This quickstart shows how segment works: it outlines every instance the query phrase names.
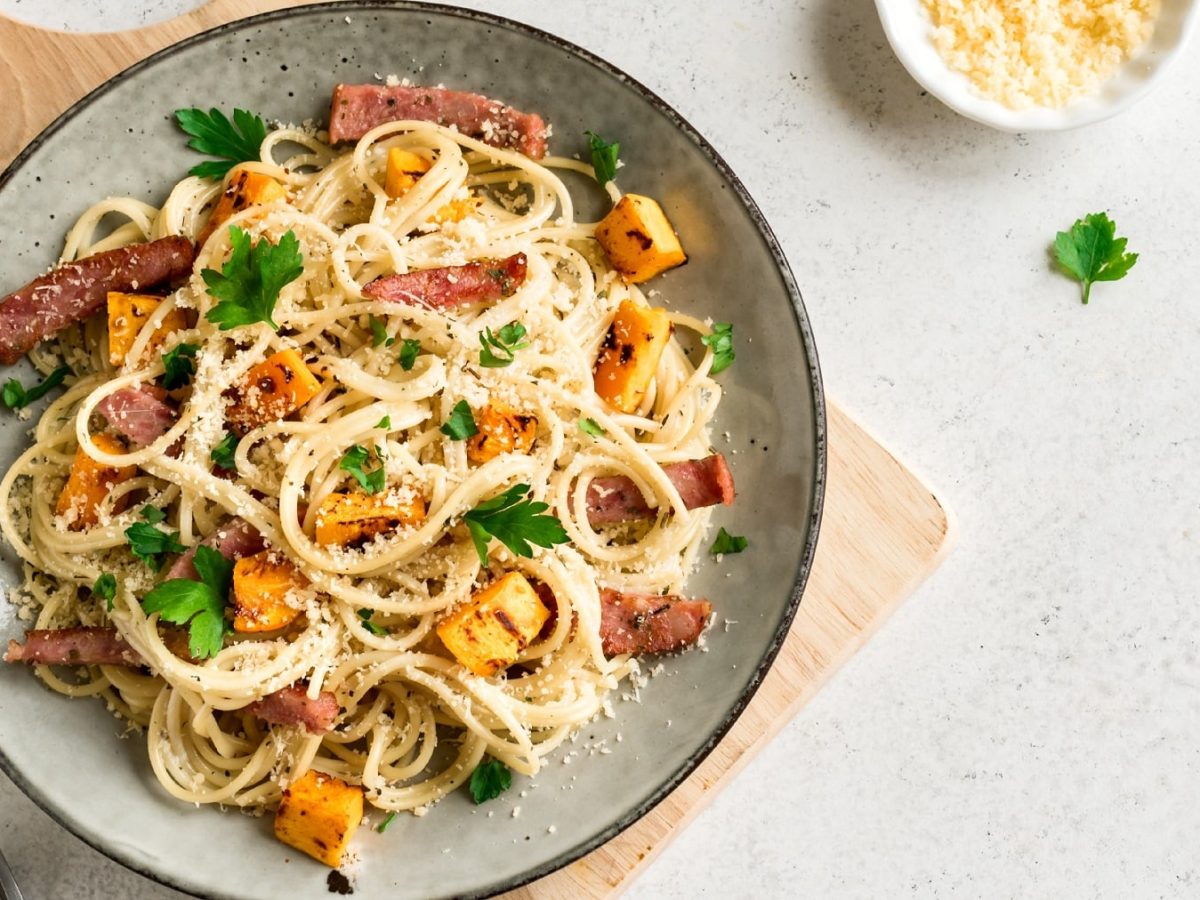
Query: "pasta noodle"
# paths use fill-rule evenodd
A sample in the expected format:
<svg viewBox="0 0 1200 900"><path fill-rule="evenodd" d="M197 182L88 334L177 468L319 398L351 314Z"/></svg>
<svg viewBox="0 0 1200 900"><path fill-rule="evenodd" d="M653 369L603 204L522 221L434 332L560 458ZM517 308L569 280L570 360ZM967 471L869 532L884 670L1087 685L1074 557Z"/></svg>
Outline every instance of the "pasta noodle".
<svg viewBox="0 0 1200 900"><path fill-rule="evenodd" d="M579 161L550 157L540 163L429 123L407 121L378 126L341 155L306 131L283 127L268 134L259 161L245 165L287 186L290 202L245 207L225 223L276 242L289 230L300 240L304 274L283 288L274 315L279 332L261 324L221 332L203 316L214 305L199 271L220 267L230 248L230 228L222 226L200 248L193 277L164 301L140 330L122 369L110 366L103 326L89 321L34 351L34 363L45 372L64 359L78 377L35 423L32 443L0 482L0 528L25 565L18 599L36 614L36 629L113 624L147 667L80 666L74 679L42 664L36 673L50 688L70 696L96 696L145 735L154 772L167 792L182 801L267 809L279 803L282 788L311 767L362 786L368 802L383 810L421 811L463 783L486 754L529 776L576 729L607 709L613 691L637 666L632 657L602 652L599 585L639 592L681 592L699 554L710 511L689 509L661 466L709 453L708 429L721 397L708 349L695 366L674 338L660 360L652 388L635 413L614 412L592 390L592 369L610 320L622 300L647 305L641 291L619 278L596 248L593 224L579 221L563 173L591 174ZM145 506L161 509L184 546L193 546L233 515L245 520L300 570L311 586L296 596L300 621L282 635L238 635L210 660L191 660L138 601L157 583L154 569L131 555L125 533ZM434 626L481 584L512 570L549 587L558 605L554 626L523 650L516 667L487 678L469 673L437 639ZM197 324L167 340L199 344L191 390L177 422L151 445L111 455L93 440L103 426L96 407L116 390L148 383L164 371L158 352L147 352L154 331L175 308L187 311ZM352 482L339 463L353 446L378 447L390 491L420 493L428 509L422 523L379 536L358 549L320 545L313 536L320 501ZM222 186L189 176L175 186L160 209L128 198L109 198L88 209L66 236L62 260L173 234L197 237ZM292 347L323 380L319 393L293 416L251 429L236 446L237 478L213 472L211 453L225 435L226 392L263 358ZM361 287L378 276L520 254L527 258L527 279L515 293L484 308L450 313L370 299ZM494 542L485 572L460 520L465 512L520 482L560 520L570 540L522 558ZM460 399L477 409L497 400L537 416L537 440L529 453L505 453L476 466L441 428ZM53 507L78 445L97 462L139 469L103 501L98 525L73 531ZM245 710L250 703L299 682L312 700L330 690L341 708L335 728L324 734L268 725ZM625 474L667 514L639 524L593 528L585 514L588 484L598 475ZM395 146L420 154L433 164L402 197L390 198L383 187L386 152ZM479 366L480 336L519 320L530 343L504 368ZM372 322L383 323L389 339L419 341L422 351L409 371L398 365L396 345L373 338ZM115 573L118 587L111 611L86 591L104 573ZM462 221L432 221L449 203L474 204ZM707 335L705 322L672 313L674 326Z"/></svg>

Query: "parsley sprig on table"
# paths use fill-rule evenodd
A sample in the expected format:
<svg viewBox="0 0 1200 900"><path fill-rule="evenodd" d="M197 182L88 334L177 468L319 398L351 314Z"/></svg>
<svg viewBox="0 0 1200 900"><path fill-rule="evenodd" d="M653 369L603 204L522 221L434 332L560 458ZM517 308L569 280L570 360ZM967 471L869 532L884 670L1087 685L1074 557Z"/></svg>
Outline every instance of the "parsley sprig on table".
<svg viewBox="0 0 1200 900"><path fill-rule="evenodd" d="M486 567L488 547L491 538L499 539L515 556L532 557L532 545L548 547L569 541L569 537L558 518L544 513L550 507L546 503L524 499L531 487L527 484L517 484L495 497L481 503L466 513L464 517L482 565Z"/></svg>
<svg viewBox="0 0 1200 900"><path fill-rule="evenodd" d="M181 129L191 137L187 146L201 153L219 158L198 164L189 170L190 174L203 178L222 179L232 167L242 162L260 160L261 146L267 134L266 125L260 117L242 109L235 108L232 121L215 107L207 112L197 108L175 110L174 116Z"/></svg>
<svg viewBox="0 0 1200 900"><path fill-rule="evenodd" d="M10 378L0 390L0 398L6 407L13 410L22 408L46 395L49 391L61 384L67 374L71 372L69 366L63 365L58 367L53 371L39 384L27 389L15 378Z"/></svg>
<svg viewBox="0 0 1200 900"><path fill-rule="evenodd" d="M495 798L499 796L511 787L512 781L512 774L506 765L498 760L488 757L483 760L472 773L469 783L469 789L474 803L478 805Z"/></svg>
<svg viewBox="0 0 1200 900"><path fill-rule="evenodd" d="M495 335L490 328L485 328L483 333L478 336L481 344L480 365L489 368L508 367L515 359L515 352L527 348L530 343L521 340L528 334L526 328L519 322L513 322L503 326Z"/></svg>
<svg viewBox="0 0 1200 900"><path fill-rule="evenodd" d="M603 186L614 179L618 165L620 146L619 142L608 142L591 130L584 132L589 138L589 146L591 153L591 159L598 183Z"/></svg>
<svg viewBox="0 0 1200 900"><path fill-rule="evenodd" d="M376 466L368 470L367 466L371 456L371 451L360 445L353 445L344 455L339 464L339 468L350 473L368 494L375 494L382 490L386 482L386 471L381 462L379 448L375 447Z"/></svg>
<svg viewBox="0 0 1200 900"><path fill-rule="evenodd" d="M201 274L210 294L219 301L205 316L208 321L218 324L221 331L265 321L273 330L279 331L279 325L273 321L274 308L283 287L300 277L303 271L303 258L299 251L299 241L290 229L275 244L264 237L252 245L249 233L234 225L230 229L232 253L220 272L206 267Z"/></svg>
<svg viewBox="0 0 1200 900"><path fill-rule="evenodd" d="M220 650L229 627L225 617L225 610L234 564L213 548L201 545L196 548L193 564L201 581L183 578L169 580L149 592L142 600L142 607L147 614L159 613L161 620L189 627L189 651L193 657L200 659L215 656Z"/></svg>
<svg viewBox="0 0 1200 900"><path fill-rule="evenodd" d="M1092 283L1121 280L1137 262L1139 254L1126 252L1127 238L1115 238L1115 224L1104 212L1089 215L1073 224L1069 232L1058 232L1054 244L1056 260L1064 271L1082 283L1082 303L1088 305Z"/></svg>

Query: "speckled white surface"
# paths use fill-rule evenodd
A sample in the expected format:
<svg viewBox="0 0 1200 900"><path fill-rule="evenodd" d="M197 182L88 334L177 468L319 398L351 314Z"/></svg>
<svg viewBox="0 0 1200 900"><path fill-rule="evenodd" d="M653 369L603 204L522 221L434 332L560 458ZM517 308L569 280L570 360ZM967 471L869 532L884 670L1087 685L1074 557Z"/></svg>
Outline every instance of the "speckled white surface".
<svg viewBox="0 0 1200 900"><path fill-rule="evenodd" d="M871 0L769 0L703 7L681 0L552 3L506 0L473 4L549 29L606 57L661 94L707 135L742 177L778 233L805 292L829 390L943 491L961 521L958 548L938 573L634 885L630 897L1194 897L1200 895L1200 666L1198 638L1200 317L1191 248L1200 198L1200 60L1194 46L1158 92L1118 119L1077 132L1040 136L1006 135L966 122L921 93L888 51ZM66 897L174 897L90 852L3 781L0 785L0 843L32 900ZM1048 265L1047 242L1077 215L1108 208L1142 259L1125 282L1097 286L1090 306ZM167 16L194 5L188 0L0 0L0 11L56 25L111 29Z"/></svg>

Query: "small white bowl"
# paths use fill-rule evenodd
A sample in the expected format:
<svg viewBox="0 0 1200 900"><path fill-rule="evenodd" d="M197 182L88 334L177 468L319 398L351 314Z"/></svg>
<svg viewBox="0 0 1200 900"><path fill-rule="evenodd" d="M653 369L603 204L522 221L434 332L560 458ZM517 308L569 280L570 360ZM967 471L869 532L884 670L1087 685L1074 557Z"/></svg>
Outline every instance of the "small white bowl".
<svg viewBox="0 0 1200 900"><path fill-rule="evenodd" d="M930 41L931 24L920 0L875 0L879 15L890 44L900 61L917 82L948 106L966 117L1001 130L1016 132L1066 130L1099 121L1121 112L1148 94L1182 52L1200 20L1200 4L1193 0L1163 0L1152 38L1097 91L1058 109L1039 107L1015 110L976 94L965 76L949 68Z"/></svg>

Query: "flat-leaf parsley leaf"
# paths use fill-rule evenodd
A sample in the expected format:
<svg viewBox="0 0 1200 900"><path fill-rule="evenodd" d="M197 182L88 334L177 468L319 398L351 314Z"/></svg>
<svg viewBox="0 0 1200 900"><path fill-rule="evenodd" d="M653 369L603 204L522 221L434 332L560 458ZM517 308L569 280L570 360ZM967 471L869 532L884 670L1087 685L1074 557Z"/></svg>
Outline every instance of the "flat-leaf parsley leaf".
<svg viewBox="0 0 1200 900"><path fill-rule="evenodd" d="M584 133L588 136L592 163L598 183L603 186L614 179L617 170L620 147L619 142L608 142L590 130Z"/></svg>
<svg viewBox="0 0 1200 900"><path fill-rule="evenodd" d="M606 430L593 419L589 417L580 419L578 425L583 432L591 436L596 437L603 436L607 434Z"/></svg>
<svg viewBox="0 0 1200 900"><path fill-rule="evenodd" d="M146 522L136 522L124 531L133 555L145 562L157 571L162 566L164 554L184 552L185 548L178 540L180 532L165 532Z"/></svg>
<svg viewBox="0 0 1200 900"><path fill-rule="evenodd" d="M388 336L385 323L377 319L375 316L371 315L368 320L372 335L372 347L376 348L380 346L390 346L395 343L395 338Z"/></svg>
<svg viewBox="0 0 1200 900"><path fill-rule="evenodd" d="M184 343L178 344L161 356L164 367L163 386L166 390L173 390L186 386L195 373L195 358L200 348L200 344Z"/></svg>
<svg viewBox="0 0 1200 900"><path fill-rule="evenodd" d="M240 439L233 431L226 433L225 437L213 448L210 454L211 461L218 467L229 472L236 471L236 462L235 453Z"/></svg>
<svg viewBox="0 0 1200 900"><path fill-rule="evenodd" d="M508 367L514 360L516 351L527 348L530 343L521 341L527 334L526 328L519 322L512 322L502 327L494 335L490 328L485 328L483 333L478 336L481 344L480 364L487 368Z"/></svg>
<svg viewBox="0 0 1200 900"><path fill-rule="evenodd" d="M192 137L186 146L201 153L219 158L198 164L189 170L190 174L203 178L222 179L236 163L260 160L261 146L267 134L266 125L260 117L242 109L235 109L232 123L220 110L213 108L207 113L197 108L175 110L174 116L181 129Z"/></svg>
<svg viewBox="0 0 1200 900"><path fill-rule="evenodd" d="M8 409L19 409L41 398L51 390L61 384L67 374L72 372L67 365L57 367L43 381L31 388L25 389L21 383L14 378L9 379L0 390L0 398Z"/></svg>
<svg viewBox="0 0 1200 900"><path fill-rule="evenodd" d="M373 610L366 608L361 608L356 612L366 630L373 635L378 636L385 636L389 633L386 629L372 621Z"/></svg>
<svg viewBox="0 0 1200 900"><path fill-rule="evenodd" d="M375 494L382 490L386 481L386 472L376 454L377 466L369 471L365 468L371 455L369 450L359 445L354 445L345 454L339 464L339 468L350 473L359 483L368 494Z"/></svg>
<svg viewBox="0 0 1200 900"><path fill-rule="evenodd" d="M222 331L263 321L278 332L279 327L272 318L279 293L284 286L297 279L303 273L303 258L299 251L299 241L290 229L274 244L264 237L252 246L250 234L237 226L230 226L232 253L220 272L206 267L201 274L210 294L220 301L205 315L207 320L217 324Z"/></svg>
<svg viewBox="0 0 1200 900"><path fill-rule="evenodd" d="M189 651L193 657L202 659L215 656L222 647L224 636L229 629L225 616L226 603L234 565L215 549L200 544L197 549L193 562L201 581L183 578L169 580L149 592L142 600L142 607L147 614L159 613L162 620L179 625L187 625L189 630Z"/></svg>
<svg viewBox="0 0 1200 900"><path fill-rule="evenodd" d="M512 774L506 765L498 760L488 757L483 760L472 773L469 784L469 789L474 803L478 805L493 799L499 796L510 788L512 783Z"/></svg>
<svg viewBox="0 0 1200 900"><path fill-rule="evenodd" d="M717 322L712 325L712 334L701 337L702 343L713 350L714 357L710 372L714 375L729 367L735 359L735 352L733 348L733 327L732 323Z"/></svg>
<svg viewBox="0 0 1200 900"><path fill-rule="evenodd" d="M98 577L93 586L92 591L94 596L105 601L107 610L112 612L117 586L116 577L110 573L103 573Z"/></svg>
<svg viewBox="0 0 1200 900"><path fill-rule="evenodd" d="M413 339L404 339L401 346L401 350L399 356L399 360L402 370L409 371L412 369L421 350L421 344L419 340Z"/></svg>
<svg viewBox="0 0 1200 900"><path fill-rule="evenodd" d="M456 441L464 440L478 433L478 429L471 409L466 400L460 400L453 408L449 419L440 427L440 431L448 437Z"/></svg>
<svg viewBox="0 0 1200 900"><path fill-rule="evenodd" d="M523 499L530 490L529 484L517 484L492 499L482 502L466 513L464 517L482 565L486 567L489 540L494 537L499 540L516 556L532 557L532 545L547 547L569 541L569 537L558 518L544 513L549 507L547 503Z"/></svg>
<svg viewBox="0 0 1200 900"><path fill-rule="evenodd" d="M1060 266L1069 274L1082 283L1082 303L1088 304L1092 285L1096 281L1115 281L1123 278L1138 260L1138 253L1126 253L1127 238L1115 238L1115 223L1109 219L1105 212L1089 215L1073 224L1069 232L1058 232L1055 241L1055 255Z"/></svg>
<svg viewBox="0 0 1200 900"><path fill-rule="evenodd" d="M744 536L731 535L722 526L710 549L710 554L716 556L740 553L748 547L748 541Z"/></svg>

